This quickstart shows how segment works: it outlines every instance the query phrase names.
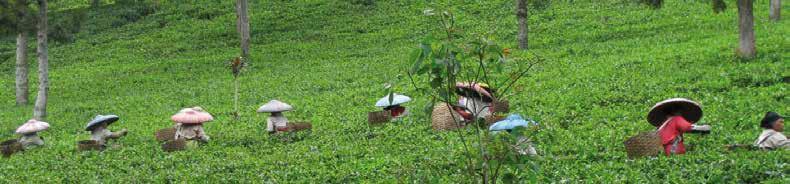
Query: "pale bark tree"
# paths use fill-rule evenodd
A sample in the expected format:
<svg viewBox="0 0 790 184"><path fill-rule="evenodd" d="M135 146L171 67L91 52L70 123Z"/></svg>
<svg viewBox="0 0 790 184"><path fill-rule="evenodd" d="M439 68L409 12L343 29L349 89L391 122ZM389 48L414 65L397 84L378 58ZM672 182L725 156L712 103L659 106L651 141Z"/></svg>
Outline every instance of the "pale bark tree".
<svg viewBox="0 0 790 184"><path fill-rule="evenodd" d="M34 109L34 119L42 121L46 120L47 114L47 102L49 85L48 76L48 56L47 33L48 27L47 18L47 0L38 0L39 10L39 20L37 26L37 53L39 65L38 71L39 73L39 87Z"/></svg>
<svg viewBox="0 0 790 184"><path fill-rule="evenodd" d="M519 30L518 31L518 43L519 49L523 49L524 50L528 49L528 17L527 0L516 0L516 14L518 21Z"/></svg>
<svg viewBox="0 0 790 184"><path fill-rule="evenodd" d="M28 36L26 31L20 31L17 37L16 62L16 78L15 82L16 92L16 105L27 105L29 102L28 71L27 56L27 42Z"/></svg>
<svg viewBox="0 0 790 184"><path fill-rule="evenodd" d="M249 56L250 34L249 26L248 7L248 0L237 0L236 8L237 14L237 31L240 35L240 44L242 56L244 60L247 60Z"/></svg>
<svg viewBox="0 0 790 184"><path fill-rule="evenodd" d="M737 0L738 13L739 21L739 46L737 50L737 54L742 57L748 59L755 57L756 52L755 41L753 15L753 0Z"/></svg>
<svg viewBox="0 0 790 184"><path fill-rule="evenodd" d="M780 18L780 14L782 6L781 5L781 0L770 0L770 10L769 15L771 20L776 21L778 21Z"/></svg>
<svg viewBox="0 0 790 184"><path fill-rule="evenodd" d="M234 72L233 71L234 77L234 114L235 118L239 118L239 106L238 102L239 98L239 87L240 85L238 79L241 69L249 59L250 33L248 11L248 0L237 0L236 4L237 22L237 31L240 37L241 59L237 58L233 66Z"/></svg>

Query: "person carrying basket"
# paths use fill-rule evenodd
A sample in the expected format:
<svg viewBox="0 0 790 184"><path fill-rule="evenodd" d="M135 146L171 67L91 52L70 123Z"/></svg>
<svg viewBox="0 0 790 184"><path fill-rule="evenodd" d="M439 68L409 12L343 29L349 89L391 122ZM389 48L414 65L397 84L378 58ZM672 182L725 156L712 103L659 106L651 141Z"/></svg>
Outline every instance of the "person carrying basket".
<svg viewBox="0 0 790 184"><path fill-rule="evenodd" d="M675 154L685 154L686 150L683 140L683 134L688 132L693 133L709 133L712 128L708 125L694 125L694 123L699 121L702 117L702 107L696 102L682 98L672 98L658 103L653 106L648 114L647 121L658 128L656 131L661 140L661 143L664 148L664 152L668 156Z"/></svg>

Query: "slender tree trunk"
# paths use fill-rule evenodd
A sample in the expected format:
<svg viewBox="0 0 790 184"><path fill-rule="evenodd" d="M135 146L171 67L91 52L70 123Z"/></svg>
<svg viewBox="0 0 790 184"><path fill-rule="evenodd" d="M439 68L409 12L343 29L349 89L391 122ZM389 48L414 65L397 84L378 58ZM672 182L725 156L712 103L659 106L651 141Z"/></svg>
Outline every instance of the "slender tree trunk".
<svg viewBox="0 0 790 184"><path fill-rule="evenodd" d="M239 89L240 83L239 85L238 77L234 77L234 89L235 87L234 96L234 115L237 120L240 116L239 111L239 102L238 104L239 96Z"/></svg>
<svg viewBox="0 0 790 184"><path fill-rule="evenodd" d="M519 49L523 49L524 50L528 49L528 17L527 0L516 0L516 14L518 21L519 26L518 37L518 43Z"/></svg>
<svg viewBox="0 0 790 184"><path fill-rule="evenodd" d="M29 102L28 71L27 56L27 42L28 36L26 31L21 31L18 35L17 39L16 62L16 78L15 82L16 86L16 105L27 105Z"/></svg>
<svg viewBox="0 0 790 184"><path fill-rule="evenodd" d="M46 120L47 114L46 110L47 108L47 102L49 85L48 76L48 56L47 33L48 27L47 18L47 0L38 0L39 8L39 16L37 36L37 53L39 65L38 71L39 73L39 89L35 104L34 111L34 119L42 121Z"/></svg>
<svg viewBox="0 0 790 184"><path fill-rule="evenodd" d="M95 8L100 6L101 2L100 4L100 0L91 0L91 7Z"/></svg>
<svg viewBox="0 0 790 184"><path fill-rule="evenodd" d="M756 52L755 43L753 15L753 0L737 0L738 11L739 21L739 42L738 55L744 58L749 59L754 57Z"/></svg>
<svg viewBox="0 0 790 184"><path fill-rule="evenodd" d="M248 5L247 0L237 0L236 8L237 12L237 31L240 35L240 45L243 59L246 61L249 59L250 33L248 13L247 15Z"/></svg>
<svg viewBox="0 0 790 184"><path fill-rule="evenodd" d="M777 21L780 19L781 5L781 0L770 0L770 10L769 15L771 20L776 21Z"/></svg>

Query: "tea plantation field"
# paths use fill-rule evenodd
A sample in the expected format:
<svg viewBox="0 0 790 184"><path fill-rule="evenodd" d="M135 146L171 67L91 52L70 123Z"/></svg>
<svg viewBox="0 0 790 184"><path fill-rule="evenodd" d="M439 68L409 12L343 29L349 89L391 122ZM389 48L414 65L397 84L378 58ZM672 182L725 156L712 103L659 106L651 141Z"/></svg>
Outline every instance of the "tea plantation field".
<svg viewBox="0 0 790 184"><path fill-rule="evenodd" d="M123 6L107 1L97 9L90 9L88 1L51 0L51 21L82 20L70 39L50 41L50 74L49 129L41 134L47 145L0 160L0 183L361 183L468 183L475 178L463 170L463 147L456 132L439 132L431 130L430 115L422 110L431 97L416 92L406 78L397 78L411 67L409 54L433 27L422 11L450 9L465 35L486 35L512 50L512 58L540 55L546 61L519 84L509 100L513 111L540 121L541 129L532 136L540 156L523 163L524 170L506 167L503 172L513 172L522 183L790 183L790 156L787 151L726 151L724 144L751 144L760 132L759 122L766 110L790 115L790 42L788 16L775 23L768 19L768 1L755 2L756 59L737 59L734 51L738 44L737 9L734 0L723 13L714 14L708 1L670 0L657 10L626 0L591 0L557 1L530 7L530 50L516 50L517 23L512 0L409 1L405 0L376 1L371 5L353 0L250 1L251 63L241 75L241 119L233 120L233 78L226 62L239 54L234 1L161 0L155 7ZM686 135L686 143L694 146L687 155L628 160L622 142L632 135L654 129L644 118L652 104L671 97L686 97L702 103L705 115L700 123L714 126L711 135ZM181 108L200 105L216 118L204 126L212 141L196 149L170 153L162 152L153 132L173 125L169 118ZM17 138L13 131L32 116L32 106L14 106L14 36L0 36L0 136L2 140ZM313 122L312 133L299 135L302 140L286 142L265 132L267 114L254 112L259 106L274 98L293 105L295 110L284 114L291 120ZM131 133L103 152L76 152L76 142L91 138L83 126L97 114L119 114L121 121L109 127L113 130L127 128ZM386 93L385 83L394 81L394 91L411 96L414 100L406 105L412 113L406 119L379 127L368 127L367 112L379 110L373 104ZM35 41L30 42L31 102L35 97L36 78ZM785 2L781 11L788 15L790 3Z"/></svg>

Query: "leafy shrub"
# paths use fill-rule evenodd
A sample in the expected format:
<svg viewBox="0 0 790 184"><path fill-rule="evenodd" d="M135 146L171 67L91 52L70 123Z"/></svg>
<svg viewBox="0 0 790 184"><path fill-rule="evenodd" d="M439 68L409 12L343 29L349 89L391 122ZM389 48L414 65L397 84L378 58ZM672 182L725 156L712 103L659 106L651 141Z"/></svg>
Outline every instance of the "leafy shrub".
<svg viewBox="0 0 790 184"><path fill-rule="evenodd" d="M70 42L74 41L76 35L81 29L81 27L87 15L84 9L78 9L78 10L60 13L56 16L50 16L49 25L48 35L52 40L60 42Z"/></svg>

